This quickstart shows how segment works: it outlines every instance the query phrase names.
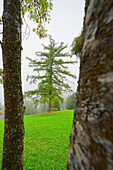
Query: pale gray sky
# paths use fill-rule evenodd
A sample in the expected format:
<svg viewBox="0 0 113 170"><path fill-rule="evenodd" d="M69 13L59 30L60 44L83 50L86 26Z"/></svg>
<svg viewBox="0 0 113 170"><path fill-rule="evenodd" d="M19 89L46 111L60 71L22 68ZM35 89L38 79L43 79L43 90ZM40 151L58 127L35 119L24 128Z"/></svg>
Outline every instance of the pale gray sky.
<svg viewBox="0 0 113 170"><path fill-rule="evenodd" d="M46 26L48 30L48 34L51 34L53 39L57 42L64 42L70 46L74 38L75 37L79 35L82 29L83 25L84 11L85 1L83 0L53 0L53 9L51 13L51 21L49 25L46 25ZM32 28L36 27L36 24L32 22L27 19L27 22L31 29L29 38L26 41L25 38L22 42L23 49L22 54L22 85L23 91L33 89L37 86L35 85L29 85L28 81L27 83L26 80L27 74L32 74L32 68L29 68L28 66L28 62L25 58L26 56L34 58L36 58L35 53L36 51L40 51L44 49L42 47L41 45L42 43L46 45L47 45L49 41L46 39L44 39L40 40L36 34L32 32ZM72 71L73 75L74 73L78 78L79 74L79 60L77 65L76 63L74 66L70 65L68 69ZM0 102L3 103L3 89L1 84L0 87ZM75 91L77 87L77 80L75 81L74 79L74 84L70 84L74 90ZM0 0L0 16L2 16L2 12L3 0ZM0 69L2 66L2 52L0 47ZM25 29L25 23L24 22L23 29L23 33ZM2 40L2 36L0 34L0 40Z"/></svg>

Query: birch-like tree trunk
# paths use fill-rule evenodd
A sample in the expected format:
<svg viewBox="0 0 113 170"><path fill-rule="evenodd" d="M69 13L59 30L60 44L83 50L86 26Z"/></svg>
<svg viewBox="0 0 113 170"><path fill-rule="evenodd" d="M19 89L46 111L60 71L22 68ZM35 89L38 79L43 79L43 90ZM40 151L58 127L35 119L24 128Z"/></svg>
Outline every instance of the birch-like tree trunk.
<svg viewBox="0 0 113 170"><path fill-rule="evenodd" d="M78 88L76 102L72 132L70 138L70 144L68 156L68 162L67 169L72 170L109 170L113 169L113 0L86 0L85 17L84 23L83 44L81 60L80 71L80 75Z"/></svg>
<svg viewBox="0 0 113 170"><path fill-rule="evenodd" d="M21 17L20 4L20 0L4 0L3 22L3 43L2 47L3 55L3 73L4 71L3 80L4 88L5 110L5 123L4 136L3 147L2 166L2 170L22 170L23 168L23 143L24 133L23 112L23 99L22 95L21 78Z"/></svg>

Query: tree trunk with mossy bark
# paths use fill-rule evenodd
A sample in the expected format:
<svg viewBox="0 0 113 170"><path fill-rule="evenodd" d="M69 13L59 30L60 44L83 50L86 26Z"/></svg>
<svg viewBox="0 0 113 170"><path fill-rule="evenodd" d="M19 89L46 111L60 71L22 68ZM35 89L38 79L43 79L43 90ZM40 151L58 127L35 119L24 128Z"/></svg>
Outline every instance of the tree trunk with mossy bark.
<svg viewBox="0 0 113 170"><path fill-rule="evenodd" d="M76 102L76 106L74 114L74 118L72 132L70 138L70 144L68 156L68 160L67 169L73 170L78 169L113 169L113 1L111 0L95 0L86 0L85 17L84 23L83 42L80 70L80 75L77 93Z"/></svg>
<svg viewBox="0 0 113 170"><path fill-rule="evenodd" d="M4 136L3 147L2 166L2 170L22 170L23 168L23 146L24 132L23 111L23 100L21 82L21 17L20 4L20 0L4 0L3 22L3 42L2 46L3 58L3 79L4 89L5 111L5 123Z"/></svg>

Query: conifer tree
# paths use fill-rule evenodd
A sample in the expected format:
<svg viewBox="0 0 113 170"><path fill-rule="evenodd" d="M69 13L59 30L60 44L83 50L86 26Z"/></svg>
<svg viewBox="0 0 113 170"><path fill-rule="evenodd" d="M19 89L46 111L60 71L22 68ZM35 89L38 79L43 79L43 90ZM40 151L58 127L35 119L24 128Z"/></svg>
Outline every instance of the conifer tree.
<svg viewBox="0 0 113 170"><path fill-rule="evenodd" d="M66 102L66 109L69 110L74 110L75 108L75 103L76 95L77 94L73 93L67 97Z"/></svg>
<svg viewBox="0 0 113 170"><path fill-rule="evenodd" d="M39 80L38 84L37 89L26 92L25 91L25 96L26 96L33 99L36 105L38 102L43 103L47 102L48 104L48 109L50 113L51 111L51 102L57 99L62 102L63 100L63 98L61 96L61 92L65 92L72 91L72 90L67 81L67 76L71 77L76 78L76 76L72 74L68 70L67 64L73 64L77 61L66 61L62 58L67 58L71 55L67 52L64 52L64 50L68 47L62 42L61 41L60 45L57 45L53 39L49 35L50 43L48 46L43 45L44 51L45 52L36 52L36 54L38 58L35 60L32 59L27 57L27 58L30 62L29 65L30 67L34 67L33 71L38 73L37 74L37 75L28 76L26 80L30 79L30 83L35 83Z"/></svg>

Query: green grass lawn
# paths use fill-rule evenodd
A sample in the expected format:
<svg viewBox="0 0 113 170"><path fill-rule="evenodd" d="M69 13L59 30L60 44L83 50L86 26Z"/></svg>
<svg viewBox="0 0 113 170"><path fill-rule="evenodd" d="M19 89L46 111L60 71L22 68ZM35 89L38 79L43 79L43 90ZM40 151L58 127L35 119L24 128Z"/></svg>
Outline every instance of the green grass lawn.
<svg viewBox="0 0 113 170"><path fill-rule="evenodd" d="M25 122L25 135L24 144L25 142L24 149L24 170L48 170L61 169L61 170L65 169L67 162L67 157L69 145L69 138L71 131L74 111L59 111L59 112L44 114L35 115L25 116L24 120ZM2 153L3 133L3 120L1 120L0 123L0 168L1 166Z"/></svg>

